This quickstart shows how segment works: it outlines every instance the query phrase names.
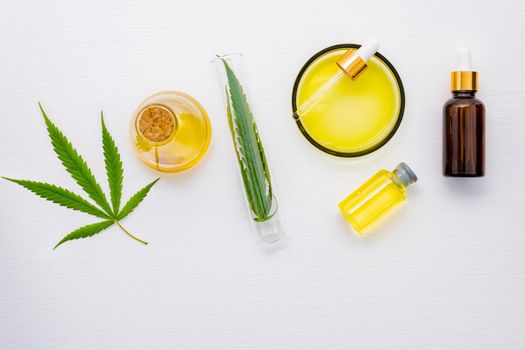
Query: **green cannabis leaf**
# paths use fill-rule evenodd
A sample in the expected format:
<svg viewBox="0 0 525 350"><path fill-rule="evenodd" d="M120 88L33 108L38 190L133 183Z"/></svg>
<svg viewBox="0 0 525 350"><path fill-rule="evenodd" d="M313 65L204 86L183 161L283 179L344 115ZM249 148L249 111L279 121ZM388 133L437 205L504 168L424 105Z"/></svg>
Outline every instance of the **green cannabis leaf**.
<svg viewBox="0 0 525 350"><path fill-rule="evenodd" d="M58 246L67 241L76 239L85 238L92 236L113 225L115 223L112 221L105 221L97 223L88 225L79 228L67 235L60 241L57 243L53 249L56 249Z"/></svg>
<svg viewBox="0 0 525 350"><path fill-rule="evenodd" d="M228 86L226 90L227 98L227 109L228 121L235 147L237 157L240 168L244 187L248 200L250 208L255 216L254 221L263 222L268 220L273 216L272 211L273 195L269 170L262 143L261 142L253 115L245 93L241 84L230 66L223 58L219 57L223 62L227 76Z"/></svg>
<svg viewBox="0 0 525 350"><path fill-rule="evenodd" d="M142 201L147 195L153 186L159 179L157 179L152 182L140 190L131 197L117 216L118 221L123 219L133 211Z"/></svg>
<svg viewBox="0 0 525 350"><path fill-rule="evenodd" d="M3 177L7 180L18 184L39 196L60 205L71 209L80 211L102 218L109 219L110 217L101 210L80 196L66 189L51 184L40 182L25 180L20 180Z"/></svg>
<svg viewBox="0 0 525 350"><path fill-rule="evenodd" d="M109 186L113 212L116 215L119 211L123 181L123 169L122 164L118 150L112 137L107 130L103 117L103 113L101 113L102 135L103 148L107 178Z"/></svg>
<svg viewBox="0 0 525 350"><path fill-rule="evenodd" d="M92 199L107 213L111 212L109 204L105 195L100 186L97 182L92 172L83 159L73 147L72 145L59 129L51 121L47 116L40 103L39 106L44 118L51 141L55 152L67 171L89 196Z"/></svg>
<svg viewBox="0 0 525 350"><path fill-rule="evenodd" d="M115 224L130 237L145 245L147 242L133 235L123 227L120 221L133 211L147 195L158 179L147 185L132 196L120 211L120 206L122 194L123 176L123 170L121 158L113 138L106 127L102 113L101 112L102 134L102 141L105 165L108 183L110 189L111 207L106 196L87 164L66 137L48 117L40 103L39 104L54 151L66 170L79 185L95 203L94 204L71 191L55 185L36 181L14 179L6 177L4 179L20 185L44 199L68 208L79 211L104 219L104 221L84 226L74 230L57 243L53 249L68 241L77 239L90 237L97 234Z"/></svg>

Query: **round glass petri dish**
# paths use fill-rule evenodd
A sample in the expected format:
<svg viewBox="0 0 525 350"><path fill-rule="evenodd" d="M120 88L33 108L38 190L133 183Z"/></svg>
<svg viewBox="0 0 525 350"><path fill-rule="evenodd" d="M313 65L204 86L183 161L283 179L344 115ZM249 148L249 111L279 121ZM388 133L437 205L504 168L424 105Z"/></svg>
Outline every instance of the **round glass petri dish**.
<svg viewBox="0 0 525 350"><path fill-rule="evenodd" d="M405 102L404 88L397 72L390 62L382 54L377 53L367 61L368 67L354 81L345 75L329 89L316 106L315 106L297 122L297 126L310 143L324 152L341 157L358 157L372 152L380 148L390 140L397 130L402 120ZM325 82L342 70L335 63L348 50L356 50L361 46L354 44L340 44L322 50L311 57L301 69L295 81L292 96L292 107L294 111L305 101Z"/></svg>
<svg viewBox="0 0 525 350"><path fill-rule="evenodd" d="M165 172L179 172L192 168L202 159L208 149L211 138L211 126L206 111L195 99L185 93L174 91L163 91L150 96L139 105L134 113L130 127L130 134L137 156L148 166L158 171Z"/></svg>

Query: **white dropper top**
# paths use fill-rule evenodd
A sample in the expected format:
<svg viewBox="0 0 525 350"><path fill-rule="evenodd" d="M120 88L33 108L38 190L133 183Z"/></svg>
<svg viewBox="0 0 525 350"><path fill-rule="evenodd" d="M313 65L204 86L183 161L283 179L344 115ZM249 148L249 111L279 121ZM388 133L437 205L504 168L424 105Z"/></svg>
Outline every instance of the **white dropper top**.
<svg viewBox="0 0 525 350"><path fill-rule="evenodd" d="M466 48L460 48L457 52L457 66L455 70L451 74L451 91L478 91L478 76L477 72L473 70L471 62L471 55L470 51Z"/></svg>
<svg viewBox="0 0 525 350"><path fill-rule="evenodd" d="M473 71L471 61L471 53L469 49L465 48L459 48L457 54L457 64L456 71Z"/></svg>
<svg viewBox="0 0 525 350"><path fill-rule="evenodd" d="M373 38L369 40L356 51L355 54L362 58L365 62L369 59L377 52L379 48L379 44L377 40Z"/></svg>

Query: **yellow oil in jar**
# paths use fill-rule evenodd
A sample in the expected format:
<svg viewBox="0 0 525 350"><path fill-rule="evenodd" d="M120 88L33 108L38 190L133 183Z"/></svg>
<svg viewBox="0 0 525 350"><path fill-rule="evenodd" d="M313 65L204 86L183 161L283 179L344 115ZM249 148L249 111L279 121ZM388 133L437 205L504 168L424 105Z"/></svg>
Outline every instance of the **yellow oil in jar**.
<svg viewBox="0 0 525 350"><path fill-rule="evenodd" d="M158 171L165 172L179 172L195 166L204 156L209 146L211 137L211 127L206 111L197 101L190 96L181 92L167 91L150 96L138 107L133 117L130 128L131 139L138 156L146 165Z"/></svg>
<svg viewBox="0 0 525 350"><path fill-rule="evenodd" d="M317 104L305 115L301 119L302 126L307 134L318 144L334 153L359 155L375 148L385 142L395 130L402 115L402 89L394 73L385 62L376 56L372 56L367 62L368 66L365 71L354 80L345 76L340 79L325 93ZM320 56L311 63L301 76L296 95L296 105L301 106L321 85L342 71L335 62L350 49L342 48L330 51Z"/></svg>

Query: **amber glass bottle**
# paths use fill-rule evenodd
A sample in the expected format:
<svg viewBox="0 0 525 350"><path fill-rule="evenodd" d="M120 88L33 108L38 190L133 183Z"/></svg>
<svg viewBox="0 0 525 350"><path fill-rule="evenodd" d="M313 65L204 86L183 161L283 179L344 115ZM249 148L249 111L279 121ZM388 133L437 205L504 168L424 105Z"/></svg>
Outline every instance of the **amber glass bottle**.
<svg viewBox="0 0 525 350"><path fill-rule="evenodd" d="M485 166L485 108L482 102L474 97L477 90L477 72L470 70L470 52L464 49L459 52L458 58L459 70L452 72L451 88L453 97L445 103L443 110L443 172L444 176L463 177L475 177L484 176Z"/></svg>

